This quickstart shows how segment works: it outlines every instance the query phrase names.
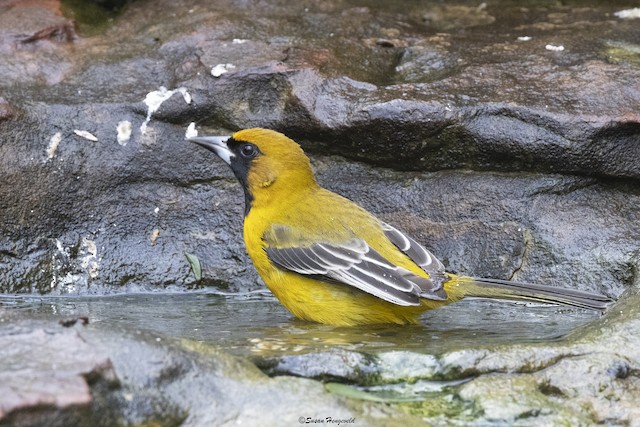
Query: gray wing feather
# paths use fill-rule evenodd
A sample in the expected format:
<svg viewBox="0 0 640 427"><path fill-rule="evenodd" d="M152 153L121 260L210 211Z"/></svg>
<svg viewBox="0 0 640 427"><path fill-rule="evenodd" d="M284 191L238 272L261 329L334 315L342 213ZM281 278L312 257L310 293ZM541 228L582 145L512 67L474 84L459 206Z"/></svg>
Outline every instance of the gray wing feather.
<svg viewBox="0 0 640 427"><path fill-rule="evenodd" d="M354 261L337 256L326 249L322 244L318 244L311 247L308 249L315 254L314 255L318 257L320 261L327 265L331 265L337 268L348 268Z"/></svg>
<svg viewBox="0 0 640 427"><path fill-rule="evenodd" d="M349 284L375 296L395 304L405 306L416 306L420 304L420 298L418 294L414 292L404 292L385 282L376 281L376 278L368 274L366 270L357 268L353 268L346 270L342 270L329 275L343 283Z"/></svg>
<svg viewBox="0 0 640 427"><path fill-rule="evenodd" d="M318 264L309 259L305 260L301 259L300 254L292 248L287 248L282 251L283 262L291 266L291 268L303 274L323 274L327 271L320 271Z"/></svg>
<svg viewBox="0 0 640 427"><path fill-rule="evenodd" d="M300 274L324 277L355 287L382 299L398 305L409 306L416 306L420 304L420 288L401 274L398 268L381 256L360 239L353 239L341 246L319 243L306 247L275 248L267 247L266 252L270 260L280 267Z"/></svg>
<svg viewBox="0 0 640 427"><path fill-rule="evenodd" d="M413 239L386 223L382 223L383 229L387 237L395 245L419 266L432 276L438 276L445 277L446 273L444 265L430 252L419 243Z"/></svg>
<svg viewBox="0 0 640 427"><path fill-rule="evenodd" d="M378 282L398 290L402 292L406 292L410 293L414 291L414 287L411 282L404 278L394 270L377 265L366 260L358 264L354 264L351 268L355 271L359 271Z"/></svg>
<svg viewBox="0 0 640 427"><path fill-rule="evenodd" d="M407 273L417 278L416 280L410 279L419 286L424 292L421 296L432 299L446 299L446 294L442 286L449 278L444 266L434 255L415 240L388 224L381 222L385 234L390 241L410 258L415 263L428 273L431 279L420 278L407 271Z"/></svg>

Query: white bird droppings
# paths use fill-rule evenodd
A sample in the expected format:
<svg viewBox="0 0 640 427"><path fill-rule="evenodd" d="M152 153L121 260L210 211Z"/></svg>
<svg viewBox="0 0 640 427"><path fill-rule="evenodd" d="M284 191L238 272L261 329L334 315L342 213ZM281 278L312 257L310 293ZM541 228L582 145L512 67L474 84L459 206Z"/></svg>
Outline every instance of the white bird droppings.
<svg viewBox="0 0 640 427"><path fill-rule="evenodd" d="M636 19L640 18L640 8L634 8L630 9L627 9L619 11L614 13L614 17L615 16L621 19Z"/></svg>
<svg viewBox="0 0 640 427"><path fill-rule="evenodd" d="M182 94L183 98L187 104L191 103L192 99L186 88L182 87L178 88L175 90L169 90L162 85L158 90L150 92L145 96L144 103L148 106L147 116L140 128L141 133L144 135L148 124L151 119L152 114L156 112L164 102L170 98L174 93L178 92Z"/></svg>
<svg viewBox="0 0 640 427"><path fill-rule="evenodd" d="M185 133L185 138L190 139L188 138L192 138L198 136L198 132L195 127L195 122L191 122L187 128L186 132Z"/></svg>
<svg viewBox="0 0 640 427"><path fill-rule="evenodd" d="M57 150L62 139L62 135L61 132L56 132L50 139L50 141L48 147L46 151L48 159L52 159L56 154Z"/></svg>
<svg viewBox="0 0 640 427"><path fill-rule="evenodd" d="M235 65L227 63L228 64L218 64L211 68L211 75L216 78L221 76L223 74L236 68Z"/></svg>
<svg viewBox="0 0 640 427"><path fill-rule="evenodd" d="M559 52L565 50L564 46L560 45L557 45L547 44L545 47L546 50Z"/></svg>
<svg viewBox="0 0 640 427"><path fill-rule="evenodd" d="M122 146L126 146L128 141L129 141L131 136L132 130L132 126L131 122L127 121L120 121L117 126L116 131L117 129L117 139L118 143Z"/></svg>
<svg viewBox="0 0 640 427"><path fill-rule="evenodd" d="M96 142L98 141L98 138L89 132L88 131L75 129L73 132L78 136L91 141Z"/></svg>

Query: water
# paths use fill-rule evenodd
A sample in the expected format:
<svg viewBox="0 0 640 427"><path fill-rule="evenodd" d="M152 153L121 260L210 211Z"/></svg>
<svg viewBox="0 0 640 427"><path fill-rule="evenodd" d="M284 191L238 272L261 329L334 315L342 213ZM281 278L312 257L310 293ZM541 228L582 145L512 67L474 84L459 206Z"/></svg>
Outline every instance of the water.
<svg viewBox="0 0 640 427"><path fill-rule="evenodd" d="M370 352L405 350L434 354L460 349L523 342L537 342L557 340L599 316L596 312L550 306L526 306L505 302L470 299L424 314L420 325L397 326L393 325L338 327L305 322L295 319L269 294L254 293L225 296L207 293L188 293L184 294L134 294L94 297L0 296L0 307L18 316L20 312L46 317L53 315L62 319L84 316L90 318L88 327L150 333L162 337L193 340L215 345L233 354L245 356L294 354L338 348Z"/></svg>

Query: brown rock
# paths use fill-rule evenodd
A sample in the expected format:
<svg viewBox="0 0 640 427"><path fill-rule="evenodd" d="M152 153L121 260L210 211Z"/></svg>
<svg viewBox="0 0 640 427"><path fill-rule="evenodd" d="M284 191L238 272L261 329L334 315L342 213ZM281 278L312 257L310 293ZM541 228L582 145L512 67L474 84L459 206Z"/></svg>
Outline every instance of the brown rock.
<svg viewBox="0 0 640 427"><path fill-rule="evenodd" d="M0 122L13 118L14 112L11 106L8 101L4 98L0 96Z"/></svg>
<svg viewBox="0 0 640 427"><path fill-rule="evenodd" d="M3 368L0 372L0 425L35 425L45 421L55 426L57 418L76 423L88 422L92 397L87 378L104 378L111 382L117 381L109 358L97 351L82 340L74 329L42 326L15 330L10 328L0 329L0 346L3 350Z"/></svg>

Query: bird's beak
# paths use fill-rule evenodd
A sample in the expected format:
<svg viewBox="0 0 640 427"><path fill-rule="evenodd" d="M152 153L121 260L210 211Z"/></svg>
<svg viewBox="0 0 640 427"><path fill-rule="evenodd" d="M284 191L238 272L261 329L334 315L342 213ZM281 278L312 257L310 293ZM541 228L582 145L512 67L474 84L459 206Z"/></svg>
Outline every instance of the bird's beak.
<svg viewBox="0 0 640 427"><path fill-rule="evenodd" d="M191 142L195 143L213 152L224 161L228 164L230 164L233 157L235 156L228 147L226 142L231 136L199 136L186 139Z"/></svg>

